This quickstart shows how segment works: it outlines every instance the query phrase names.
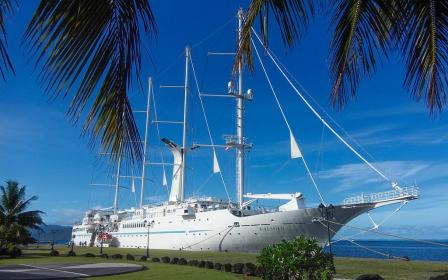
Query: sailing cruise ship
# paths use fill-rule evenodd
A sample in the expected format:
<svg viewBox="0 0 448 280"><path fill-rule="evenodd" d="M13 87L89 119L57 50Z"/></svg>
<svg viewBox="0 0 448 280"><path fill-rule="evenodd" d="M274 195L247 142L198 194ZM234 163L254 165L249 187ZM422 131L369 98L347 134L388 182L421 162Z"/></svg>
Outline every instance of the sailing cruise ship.
<svg viewBox="0 0 448 280"><path fill-rule="evenodd" d="M396 204L400 207L410 201L419 197L419 190L416 186L403 187L392 181L369 162L338 134L311 105L294 85L287 73L269 49L263 49L300 98L311 111L332 133L370 168L391 184L392 190L347 198L339 205L326 204L305 161L261 60L261 65L290 133L291 158L303 161L306 170L321 199L321 204L317 207L307 207L302 192L288 193L245 193L245 157L248 150L252 148L245 135L244 108L245 102L253 100L253 90L243 91L243 63L239 63L235 79L228 84L228 95L236 100L235 113L236 135L226 136L226 145L214 145L202 102L201 104L210 139L211 145L196 144L188 148L187 133L187 118L189 86L189 80L192 73L197 83L194 67L188 46L185 52L185 82L184 86L182 146L167 138L160 139L172 153L173 163L161 163L172 168L171 188L169 194L169 200L156 206L144 204L145 166L152 164L146 162L148 153L148 128L150 123L158 123L158 119L150 120L150 106L153 93L153 82L150 78L146 112L146 124L144 142L144 157L141 176L132 178L141 179L140 202L139 207L123 210L118 209L118 190L122 176L120 172L121 160L118 162L115 189L114 208L88 210L81 223L73 226L72 241L75 246L110 246L124 248L141 248L181 250L257 252L266 246L295 238L301 235L316 239L322 246L329 243L332 237L351 220L362 214L379 207ZM191 150L205 145L213 150L213 171L222 177L215 149L223 148L235 151L236 201L206 197L184 197L184 188L186 179L186 158ZM262 200L283 201L284 203L272 209L256 207L254 203ZM240 39L243 21L243 14L241 9L238 13L238 40ZM256 55L260 58L255 42L260 39L254 30L252 45ZM163 176L164 185L167 182L164 171Z"/></svg>

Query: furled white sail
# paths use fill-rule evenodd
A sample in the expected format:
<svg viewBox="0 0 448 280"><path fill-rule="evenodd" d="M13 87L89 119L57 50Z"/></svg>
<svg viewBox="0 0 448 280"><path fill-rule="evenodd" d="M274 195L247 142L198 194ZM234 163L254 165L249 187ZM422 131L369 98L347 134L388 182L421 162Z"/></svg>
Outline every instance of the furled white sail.
<svg viewBox="0 0 448 280"><path fill-rule="evenodd" d="M290 138L291 158L293 159L297 158L301 158L302 156L302 154L299 148L294 136L292 132L290 130Z"/></svg>
<svg viewBox="0 0 448 280"><path fill-rule="evenodd" d="M165 169L163 169L163 175L162 182L162 186L167 186L167 180L166 176Z"/></svg>
<svg viewBox="0 0 448 280"><path fill-rule="evenodd" d="M135 180L133 174L132 176L132 186L131 190L132 188L132 193L135 193Z"/></svg>
<svg viewBox="0 0 448 280"><path fill-rule="evenodd" d="M218 173L220 172L220 168L219 165L215 151L213 153L213 173Z"/></svg>

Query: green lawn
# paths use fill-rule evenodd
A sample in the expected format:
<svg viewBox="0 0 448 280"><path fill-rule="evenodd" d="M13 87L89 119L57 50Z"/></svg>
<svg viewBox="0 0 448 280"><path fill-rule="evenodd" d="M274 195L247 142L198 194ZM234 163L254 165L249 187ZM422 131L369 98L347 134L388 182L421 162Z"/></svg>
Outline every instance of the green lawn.
<svg viewBox="0 0 448 280"><path fill-rule="evenodd" d="M353 279L364 273L378 273L388 280L414 280L427 279L431 276L437 275L448 272L448 263L426 262L413 261L409 262L393 260L354 259L350 258L336 258L335 261L337 272L337 277L342 278ZM201 268L194 267L135 261L135 263L143 264L149 268L136 273L113 276L101 277L95 279L180 279L180 274L182 279L255 279L254 277L250 277ZM75 248L78 257L64 257L68 251L68 247L57 246L61 256L57 257L48 257L48 247L43 247L36 249L24 250L24 256L16 259L6 259L0 260L0 265L25 263L25 264L67 263L116 262L129 262L126 260L116 260L97 258L88 258L80 256L88 252L99 255L99 248ZM164 256L177 257L183 257L189 260L193 259L200 260L209 260L215 262L227 263L248 262L255 262L256 254L238 253L196 252L164 250L150 250L151 257L160 257ZM138 257L145 255L145 249L128 249L104 248L104 252L110 255L117 253L124 255L128 253Z"/></svg>
<svg viewBox="0 0 448 280"><path fill-rule="evenodd" d="M353 258L336 258L335 261L336 268L338 275L342 278L354 279L361 274L370 273L375 273L381 275L387 280L426 280L431 276L439 275L448 272L448 262L434 262L412 261L388 260L384 260Z"/></svg>

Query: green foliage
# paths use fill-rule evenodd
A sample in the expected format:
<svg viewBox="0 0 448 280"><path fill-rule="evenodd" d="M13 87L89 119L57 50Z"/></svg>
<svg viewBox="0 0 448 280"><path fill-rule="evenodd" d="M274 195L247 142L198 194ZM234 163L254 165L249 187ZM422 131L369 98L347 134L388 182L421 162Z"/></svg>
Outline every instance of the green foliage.
<svg viewBox="0 0 448 280"><path fill-rule="evenodd" d="M68 257L75 257L76 255L77 254L73 251L69 251L67 254Z"/></svg>
<svg viewBox="0 0 448 280"><path fill-rule="evenodd" d="M22 250L12 243L8 243L7 245L2 248L0 248L0 256L9 256L12 258L14 258L22 255Z"/></svg>
<svg viewBox="0 0 448 280"><path fill-rule="evenodd" d="M55 97L72 95L68 113L75 123L86 108L91 106L84 124L84 133L89 133L93 139L99 139L104 151L109 151L115 160L120 156L141 160L142 148L138 131L127 95L134 81L139 81L142 57L141 49L143 36L156 34L156 23L149 2L145 0L119 1L101 0L89 1L49 0L40 2L25 32L26 47L40 69L40 79L46 86L48 93Z"/></svg>
<svg viewBox="0 0 448 280"><path fill-rule="evenodd" d="M37 200L38 196L33 196L27 199L25 196L26 186L19 186L18 182L10 181L6 181L6 186L0 186L0 248L5 248L11 244L15 245L32 243L36 241L31 236L30 229L41 230L40 225L44 224L41 217L42 211L35 210L33 211L26 211L29 207L32 201Z"/></svg>
<svg viewBox="0 0 448 280"><path fill-rule="evenodd" d="M142 261L146 261L149 259L145 256L141 256L139 260Z"/></svg>
<svg viewBox="0 0 448 280"><path fill-rule="evenodd" d="M49 254L51 256L59 256L59 251L55 250L51 250Z"/></svg>
<svg viewBox="0 0 448 280"><path fill-rule="evenodd" d="M110 257L113 259L123 259L123 255L121 254L114 254Z"/></svg>
<svg viewBox="0 0 448 280"><path fill-rule="evenodd" d="M300 236L294 240L273 245L268 246L263 249L257 260L258 265L262 268L263 274L263 279L290 279L313 280L327 280L332 279L335 271L332 255L325 253L315 240Z"/></svg>
<svg viewBox="0 0 448 280"><path fill-rule="evenodd" d="M356 278L356 280L384 280L384 278L377 274L363 274Z"/></svg>
<svg viewBox="0 0 448 280"><path fill-rule="evenodd" d="M228 263L227 263L222 266L222 270L226 272L231 272L232 270L232 264Z"/></svg>
<svg viewBox="0 0 448 280"><path fill-rule="evenodd" d="M10 58L7 52L7 45L5 25L6 25L5 19L12 14L16 7L16 0L2 0L0 7L0 74L3 80L6 80L6 75L9 71L14 73L14 69Z"/></svg>
<svg viewBox="0 0 448 280"><path fill-rule="evenodd" d="M406 73L403 84L405 88L417 101L424 98L430 112L441 111L447 106L447 97L448 79L447 74L448 54L448 16L448 5L446 1L424 0L344 0L320 1L298 0L294 1L284 0L251 0L245 15L246 20L241 35L242 40L237 54L234 72L237 70L238 62L245 61L251 70L253 66L253 52L251 42L251 31L258 17L263 43L267 47L269 14L273 14L283 42L287 47L291 47L303 36L312 17L322 10L325 17L332 18L329 27L332 37L329 53L329 69L332 88L330 95L331 101L334 106L341 108L351 99L355 97L361 79L370 77L383 62L396 53L402 58Z"/></svg>

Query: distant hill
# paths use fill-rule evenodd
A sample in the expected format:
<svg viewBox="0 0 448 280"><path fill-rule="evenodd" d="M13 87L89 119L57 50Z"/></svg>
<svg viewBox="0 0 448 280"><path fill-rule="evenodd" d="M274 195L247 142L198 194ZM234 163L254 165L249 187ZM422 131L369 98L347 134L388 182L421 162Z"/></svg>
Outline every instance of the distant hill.
<svg viewBox="0 0 448 280"><path fill-rule="evenodd" d="M51 242L53 238L53 235L52 230L54 233L54 242L60 244L64 244L68 243L71 239L72 226L49 225L46 225L48 226L44 226L41 228L45 231L43 232L39 232L34 230L32 231L32 235L39 243Z"/></svg>

